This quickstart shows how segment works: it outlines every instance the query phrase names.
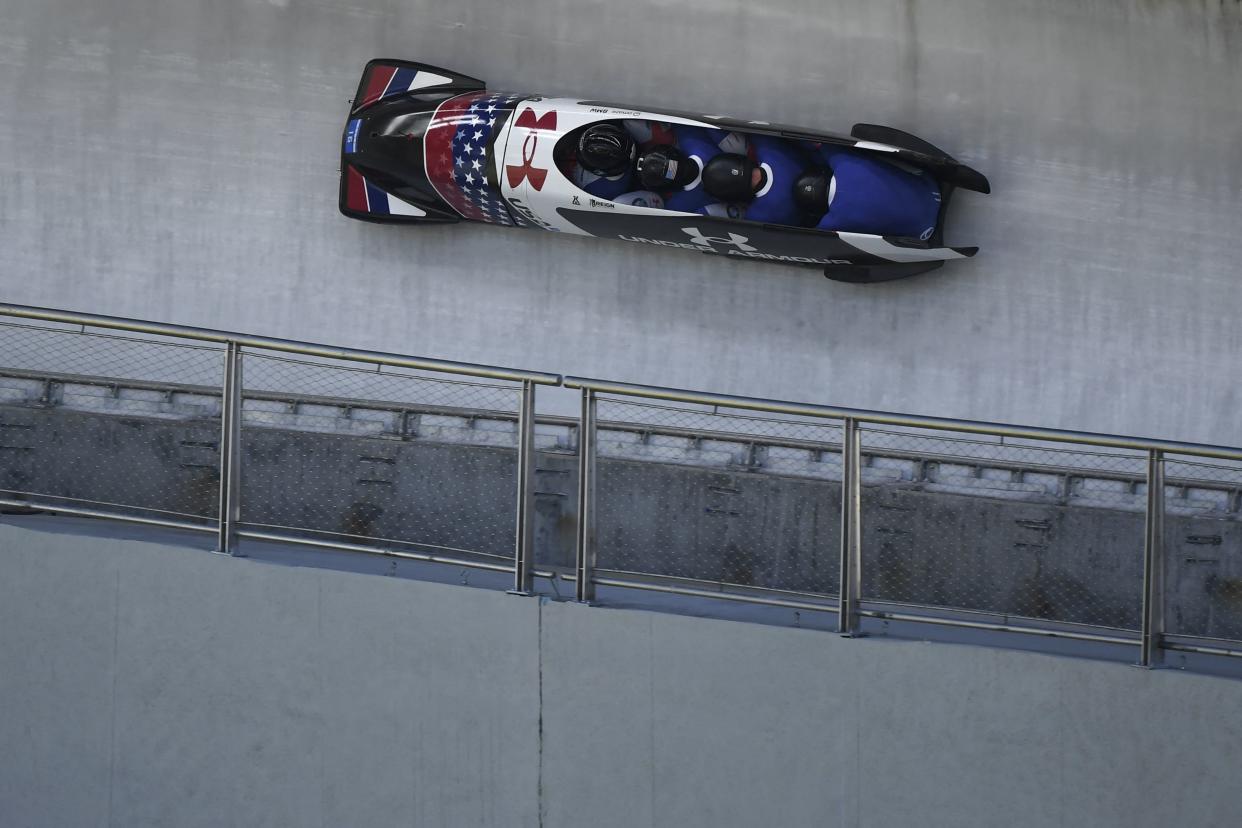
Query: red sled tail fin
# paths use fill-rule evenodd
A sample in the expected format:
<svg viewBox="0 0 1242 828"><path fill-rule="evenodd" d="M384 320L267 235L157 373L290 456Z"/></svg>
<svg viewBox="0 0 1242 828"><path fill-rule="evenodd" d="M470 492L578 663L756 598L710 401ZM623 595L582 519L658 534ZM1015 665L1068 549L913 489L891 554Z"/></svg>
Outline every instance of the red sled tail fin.
<svg viewBox="0 0 1242 828"><path fill-rule="evenodd" d="M426 64L388 59L374 59L367 64L353 102L352 112L356 113L387 98L412 92L426 91L459 94L466 91L481 90L486 86L483 81L455 72Z"/></svg>

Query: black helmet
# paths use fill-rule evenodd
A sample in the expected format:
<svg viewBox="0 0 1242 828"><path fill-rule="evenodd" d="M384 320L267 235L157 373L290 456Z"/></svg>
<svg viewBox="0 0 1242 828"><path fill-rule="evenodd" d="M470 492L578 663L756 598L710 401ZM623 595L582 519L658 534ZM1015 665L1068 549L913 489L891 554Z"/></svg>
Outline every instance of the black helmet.
<svg viewBox="0 0 1242 828"><path fill-rule="evenodd" d="M658 191L683 188L695 181L699 174L699 165L679 149L671 145L661 145L650 150L639 157L637 163L637 172L642 188L649 190Z"/></svg>
<svg viewBox="0 0 1242 828"><path fill-rule="evenodd" d="M628 171L635 155L635 144L633 139L625 129L612 123L601 123L591 125L584 130L579 138L577 156L579 164L585 169L600 176L611 177Z"/></svg>
<svg viewBox="0 0 1242 828"><path fill-rule="evenodd" d="M823 215L829 208L828 200L830 181L832 177L832 171L826 167L819 166L805 169L795 182L793 198L799 209L808 214Z"/></svg>
<svg viewBox="0 0 1242 828"><path fill-rule="evenodd" d="M756 192L752 186L752 174L757 165L745 155L730 153L722 153L708 161L703 171L703 186L708 193L721 201L729 203L748 202L754 198Z"/></svg>

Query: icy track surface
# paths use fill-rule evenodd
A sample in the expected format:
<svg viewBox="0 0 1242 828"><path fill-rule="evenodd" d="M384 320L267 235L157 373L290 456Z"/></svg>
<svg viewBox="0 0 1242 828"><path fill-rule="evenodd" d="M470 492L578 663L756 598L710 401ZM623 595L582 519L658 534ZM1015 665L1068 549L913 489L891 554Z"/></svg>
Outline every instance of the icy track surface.
<svg viewBox="0 0 1242 828"><path fill-rule="evenodd" d="M222 0L0 0L0 300L648 383L931 414L1242 444L1242 267L1242 12L1237 1L819 2L808 0L639 2ZM374 56L402 57L459 69L499 88L689 108L846 131L858 120L889 124L924 137L989 175L994 195L960 194L949 225L948 242L981 246L979 257L912 280L873 286L833 284L814 271L748 263L642 246L467 225L430 229L380 227L349 221L336 212L338 149L347 106L365 61Z"/></svg>

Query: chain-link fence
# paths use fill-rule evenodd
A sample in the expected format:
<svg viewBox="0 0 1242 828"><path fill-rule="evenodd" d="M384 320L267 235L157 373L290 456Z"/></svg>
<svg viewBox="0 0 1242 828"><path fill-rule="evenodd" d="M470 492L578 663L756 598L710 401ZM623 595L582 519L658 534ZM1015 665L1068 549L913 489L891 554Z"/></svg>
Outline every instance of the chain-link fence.
<svg viewBox="0 0 1242 828"><path fill-rule="evenodd" d="M1146 484L1146 453L1003 442L1000 438L966 438L948 433L868 428L862 430L862 599L975 611L1010 617L1138 630L1141 624Z"/></svg>
<svg viewBox="0 0 1242 828"><path fill-rule="evenodd" d="M513 568L518 590L528 589L532 561L583 584L626 584L791 606L836 609L844 560L852 573L840 612L843 629L864 616L923 617L1137 644L1149 664L1150 647L1195 649L1194 639L1242 643L1242 450L854 413L809 406L610 385L584 389L584 418L546 418L534 427L533 384L560 381L548 375L333 349L217 333L97 320L91 329L56 324L71 314L51 313L42 325L0 321L0 508L33 507L218 530L225 550L236 533L360 546L491 568ZM235 504L221 521L220 499Z"/></svg>
<svg viewBox="0 0 1242 828"><path fill-rule="evenodd" d="M595 519L596 566L603 570L692 579L722 585L834 595L838 592L841 464L839 422L791 419L746 412L602 397L597 401L597 457Z"/></svg>
<svg viewBox="0 0 1242 828"><path fill-rule="evenodd" d="M0 323L0 494L11 500L34 500L69 507L190 522L214 520L218 512L220 413L223 351L220 347L62 328Z"/></svg>
<svg viewBox="0 0 1242 828"><path fill-rule="evenodd" d="M1242 464L1202 460L1170 454L1165 463L1165 628L1170 634L1242 641Z"/></svg>
<svg viewBox="0 0 1242 828"><path fill-rule="evenodd" d="M517 457L520 386L426 377L380 365L350 364L247 351L242 365L241 476L241 522L246 525L361 544L405 547L451 555L465 555L513 561L517 502Z"/></svg>

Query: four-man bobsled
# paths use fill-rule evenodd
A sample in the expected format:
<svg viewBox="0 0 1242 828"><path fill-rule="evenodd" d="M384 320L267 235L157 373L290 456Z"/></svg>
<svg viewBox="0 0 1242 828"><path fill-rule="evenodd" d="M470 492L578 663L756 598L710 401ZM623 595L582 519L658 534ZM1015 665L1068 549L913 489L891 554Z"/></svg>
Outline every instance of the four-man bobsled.
<svg viewBox="0 0 1242 828"><path fill-rule="evenodd" d="M396 60L372 60L365 69L344 131L339 199L341 212L352 218L388 223L443 223L467 220L616 239L735 257L818 267L833 280L877 282L926 272L954 259L973 256L978 248L944 245L945 215L956 189L990 192L986 178L925 141L893 128L857 123L849 136L719 116L643 109L597 101L489 91L480 80L432 66Z"/></svg>

